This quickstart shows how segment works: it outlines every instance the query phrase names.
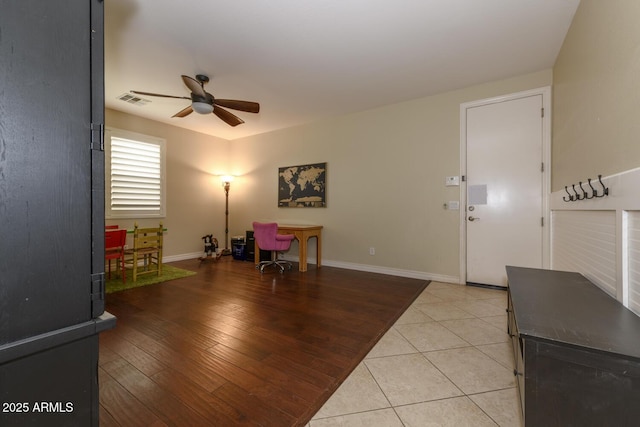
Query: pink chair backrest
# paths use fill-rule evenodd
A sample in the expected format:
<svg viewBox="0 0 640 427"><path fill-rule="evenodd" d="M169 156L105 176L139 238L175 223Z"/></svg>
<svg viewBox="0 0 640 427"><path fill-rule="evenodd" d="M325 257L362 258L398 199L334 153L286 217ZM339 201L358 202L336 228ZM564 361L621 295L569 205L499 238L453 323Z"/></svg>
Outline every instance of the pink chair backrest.
<svg viewBox="0 0 640 427"><path fill-rule="evenodd" d="M275 246L275 237L277 233L277 223L265 223L253 222L254 237L258 243L259 247L266 250L273 250L270 248Z"/></svg>
<svg viewBox="0 0 640 427"><path fill-rule="evenodd" d="M260 249L275 251L286 250L289 248L291 240L282 241L276 240L276 237L278 229L277 223L265 223L253 222L254 236Z"/></svg>

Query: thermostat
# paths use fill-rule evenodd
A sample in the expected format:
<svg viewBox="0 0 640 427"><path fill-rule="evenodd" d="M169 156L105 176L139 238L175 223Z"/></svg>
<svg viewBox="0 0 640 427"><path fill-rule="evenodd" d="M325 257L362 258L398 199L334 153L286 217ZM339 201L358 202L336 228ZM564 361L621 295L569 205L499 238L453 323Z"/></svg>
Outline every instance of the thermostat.
<svg viewBox="0 0 640 427"><path fill-rule="evenodd" d="M448 176L447 178L446 176L445 185L448 186L459 186L459 176Z"/></svg>

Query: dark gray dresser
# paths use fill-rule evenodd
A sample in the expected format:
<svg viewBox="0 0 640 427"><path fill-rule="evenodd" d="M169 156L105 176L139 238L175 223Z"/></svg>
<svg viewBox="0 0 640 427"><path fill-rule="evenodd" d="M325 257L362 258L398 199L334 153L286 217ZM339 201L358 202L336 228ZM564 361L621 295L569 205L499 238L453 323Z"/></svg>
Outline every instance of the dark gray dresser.
<svg viewBox="0 0 640 427"><path fill-rule="evenodd" d="M514 369L522 402L523 418L527 427L540 426L640 426L640 318L581 275L577 273L506 266L508 281L508 331L512 339L515 363Z"/></svg>
<svg viewBox="0 0 640 427"><path fill-rule="evenodd" d="M99 333L115 326L115 318L104 310L104 163L103 138L104 112L104 5L103 0L76 0L54 1L32 0L0 0L0 427L98 427L100 419L98 372Z"/></svg>

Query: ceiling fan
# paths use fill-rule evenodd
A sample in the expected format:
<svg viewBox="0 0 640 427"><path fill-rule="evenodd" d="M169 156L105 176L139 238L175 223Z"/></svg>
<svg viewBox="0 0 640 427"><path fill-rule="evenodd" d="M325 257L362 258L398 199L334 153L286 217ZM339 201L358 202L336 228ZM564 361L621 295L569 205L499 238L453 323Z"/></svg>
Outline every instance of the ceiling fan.
<svg viewBox="0 0 640 427"><path fill-rule="evenodd" d="M189 99L193 102L187 107L172 116L181 118L190 114L194 111L200 114L207 114L212 113L231 126L236 126L245 122L230 112L221 107L224 107L245 112L258 113L260 108L259 104L255 102L225 99L216 99L209 93L204 90L204 84L210 81L207 75L198 74L195 79L185 75L181 76L183 81L191 92L191 97L166 95L132 90L130 91L135 94L168 98Z"/></svg>

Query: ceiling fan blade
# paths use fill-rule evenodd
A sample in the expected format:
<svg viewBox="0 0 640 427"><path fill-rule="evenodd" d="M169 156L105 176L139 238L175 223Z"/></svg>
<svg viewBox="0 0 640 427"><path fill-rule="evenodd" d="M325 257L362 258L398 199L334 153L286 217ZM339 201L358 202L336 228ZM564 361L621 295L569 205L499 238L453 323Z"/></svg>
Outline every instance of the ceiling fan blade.
<svg viewBox="0 0 640 427"><path fill-rule="evenodd" d="M214 106L213 114L214 114L229 125L234 127L240 124L244 123L244 121L238 117L231 113L218 106Z"/></svg>
<svg viewBox="0 0 640 427"><path fill-rule="evenodd" d="M204 97L206 97L206 93L203 88L203 87L200 82L199 82L193 78L185 75L181 75L182 79L184 83L189 89L191 92L197 95Z"/></svg>
<svg viewBox="0 0 640 427"><path fill-rule="evenodd" d="M174 115L173 114L172 118L177 117L181 118L186 116L192 113L193 111L193 109L191 105L188 106Z"/></svg>
<svg viewBox="0 0 640 427"><path fill-rule="evenodd" d="M190 97L178 96L159 94L147 92L137 91L131 90L130 92L141 95L152 96L169 98L186 99L191 99Z"/></svg>
<svg viewBox="0 0 640 427"><path fill-rule="evenodd" d="M226 99L214 99L214 104L240 111L254 113L258 113L260 109L259 103L247 101L234 100Z"/></svg>

